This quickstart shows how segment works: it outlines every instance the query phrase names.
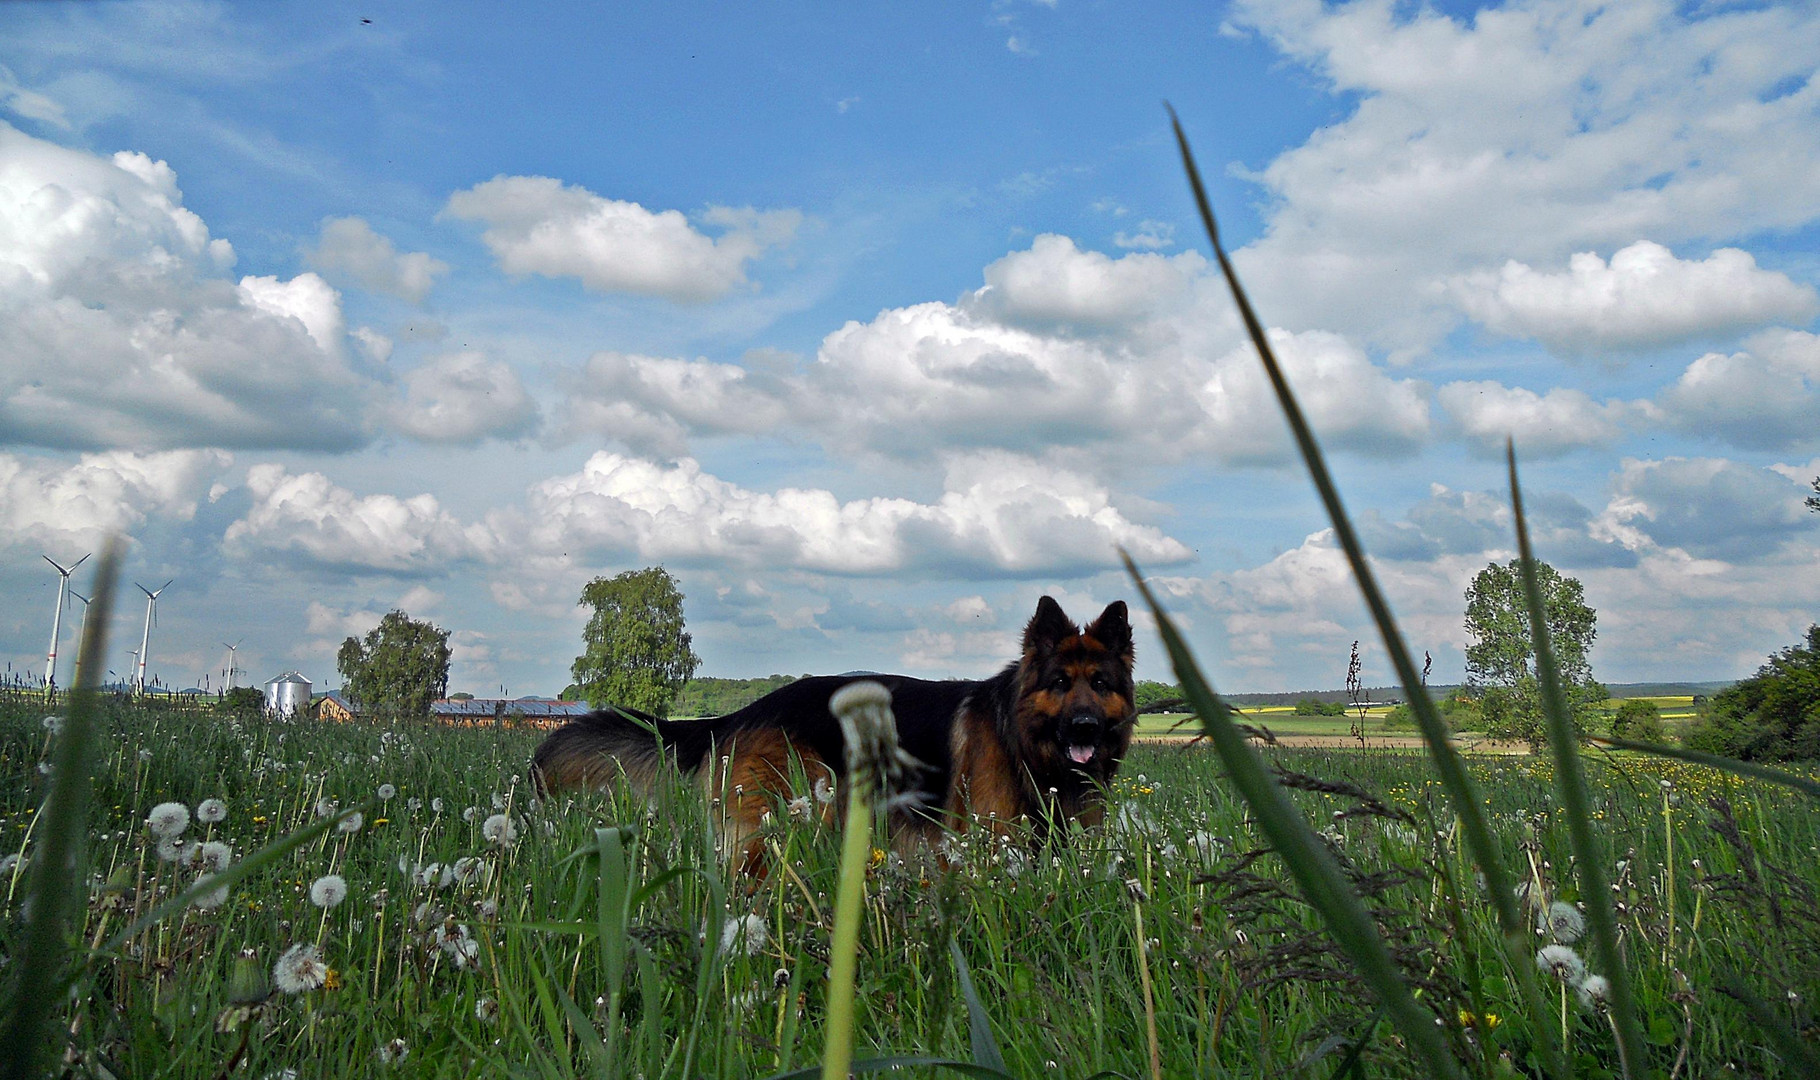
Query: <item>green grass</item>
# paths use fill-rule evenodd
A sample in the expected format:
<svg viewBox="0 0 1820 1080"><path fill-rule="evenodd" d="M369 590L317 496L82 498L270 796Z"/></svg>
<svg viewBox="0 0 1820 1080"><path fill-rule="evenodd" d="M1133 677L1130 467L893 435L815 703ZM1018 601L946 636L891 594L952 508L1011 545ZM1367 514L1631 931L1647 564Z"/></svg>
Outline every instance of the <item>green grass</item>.
<svg viewBox="0 0 1820 1080"><path fill-rule="evenodd" d="M237 885L222 908L177 915L87 965L55 1025L74 1057L121 1074L214 1078L239 1053L244 1075L375 1073L383 1045L404 1040L394 1076L573 1075L596 1069L601 1037L616 1025L617 1073L689 1076L761 1076L818 1062L838 835L780 818L773 837L790 868L751 892L718 876L698 787L678 784L650 817L594 800L526 815L523 773L536 733L235 720L116 704L103 710L103 743L89 825L95 877L77 933L84 944L104 939L194 876L157 861L143 823L155 803L223 798L229 816L211 831L242 855L315 819L316 802L370 803L382 782L398 789L353 835L330 833ZM881 856L870 877L858 968L858 1056L911 1052L967 1059L970 1027L947 942L959 943L1012 1075L1086 1077L1107 1068L1135 1078L1150 1071L1132 908L1140 891L1164 1074L1254 1077L1328 1054L1310 1075L1325 1076L1340 1056L1330 1036L1362 1033L1374 1009L1272 856L1248 856L1263 845L1207 749L1145 745L1128 759L1105 828L1077 837L1068 849L1028 857L974 835L957 849L952 871ZM1595 820L1613 855L1627 954L1655 1067L1667 1071L1685 1043L1688 1075L1788 1075L1722 982L1737 973L1809 1038L1820 981L1820 814L1797 794L1676 761L1591 757ZM1446 803L1420 754L1273 750L1268 758L1293 771L1361 786L1408 819L1340 814L1359 804L1342 793L1289 793L1359 881L1399 964L1470 1073L1488 1075L1500 1053L1523 1065L1534 1038L1502 962L1497 922L1460 851ZM1468 759L1505 857L1540 877L1551 899L1578 900L1548 759ZM38 702L0 702L0 855L37 849L33 821L44 787L37 765L53 747ZM598 939L603 857L595 827L621 817L637 826L625 852L628 937L604 951ZM270 966L288 946L317 940L340 985L296 995L269 993ZM1570 1001L1570 1049L1587 1077L1615 1068L1611 1031ZM1363 1052L1370 1076L1418 1076L1423 1072L1384 1028ZM761 951L716 955L726 920L752 913L768 927ZM425 887L398 868L481 858L468 882ZM21 898L0 875L0 949L17 954ZM520 818L517 843L500 849L480 834L496 798ZM325 914L307 900L310 883L332 869L348 881L348 900ZM1671 949L1662 778L1671 781L1675 933ZM460 966L433 939L465 926L478 944L472 966ZM1462 1013L1498 1016L1489 1031L1461 1026ZM620 987L617 1022L600 1003ZM475 1014L484 1001L499 1006L492 1023ZM1707 800L1728 799L1730 823Z"/></svg>

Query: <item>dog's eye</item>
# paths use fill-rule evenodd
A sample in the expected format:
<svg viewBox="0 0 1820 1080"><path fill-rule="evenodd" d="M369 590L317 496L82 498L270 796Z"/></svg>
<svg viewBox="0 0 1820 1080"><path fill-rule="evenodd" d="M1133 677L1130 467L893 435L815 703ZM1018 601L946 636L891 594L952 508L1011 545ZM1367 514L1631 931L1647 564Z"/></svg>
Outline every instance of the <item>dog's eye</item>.
<svg viewBox="0 0 1820 1080"><path fill-rule="evenodd" d="M1097 693L1105 693L1109 688L1109 684L1105 677L1099 673L1095 673L1090 680L1090 684L1093 690Z"/></svg>
<svg viewBox="0 0 1820 1080"><path fill-rule="evenodd" d="M1073 679L1065 674L1058 674L1051 679L1051 689L1059 693L1065 692L1071 688Z"/></svg>

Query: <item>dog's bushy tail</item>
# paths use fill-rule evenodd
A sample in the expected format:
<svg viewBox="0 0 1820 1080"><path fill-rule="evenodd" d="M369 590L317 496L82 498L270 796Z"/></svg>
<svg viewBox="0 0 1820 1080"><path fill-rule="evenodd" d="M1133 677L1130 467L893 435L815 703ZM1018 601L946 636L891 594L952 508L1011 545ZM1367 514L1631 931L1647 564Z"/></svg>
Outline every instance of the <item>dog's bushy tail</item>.
<svg viewBox="0 0 1820 1080"><path fill-rule="evenodd" d="M713 739L713 721L670 721L630 707L609 706L569 722L550 734L536 749L530 772L539 794L582 789L604 789L612 786L622 774L633 789L649 797L667 766L687 774L697 768Z"/></svg>

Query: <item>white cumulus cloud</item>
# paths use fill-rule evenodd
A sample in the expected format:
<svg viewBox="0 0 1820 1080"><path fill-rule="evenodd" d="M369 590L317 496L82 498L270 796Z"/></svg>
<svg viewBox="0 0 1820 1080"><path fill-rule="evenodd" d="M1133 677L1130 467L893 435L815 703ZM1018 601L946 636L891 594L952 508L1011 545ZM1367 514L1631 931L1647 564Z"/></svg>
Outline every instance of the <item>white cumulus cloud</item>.
<svg viewBox="0 0 1820 1080"><path fill-rule="evenodd" d="M350 572L376 572L400 575L440 573L456 562L481 557L487 540L483 529L462 525L428 493L403 499L386 493L362 496L336 485L320 472L292 474L279 464L253 465L245 481L253 502L245 516L228 526L223 541L230 554L280 556L306 566Z"/></svg>
<svg viewBox="0 0 1820 1080"><path fill-rule="evenodd" d="M400 254L391 240L375 231L368 222L356 216L327 219L323 222L316 246L304 252L311 265L323 271L345 273L368 290L398 297L415 304L422 303L433 287L436 278L448 272L448 264L422 252Z"/></svg>
<svg viewBox="0 0 1820 1080"><path fill-rule="evenodd" d="M1758 561L1774 553L1782 544L1812 526L1803 501L1804 488L1773 470L1724 459L1671 457L1659 460L1626 459L1613 482L1613 495L1597 523L1602 530L1634 550L1678 549L1695 558L1734 562Z"/></svg>
<svg viewBox="0 0 1820 1080"><path fill-rule="evenodd" d="M497 513L488 520L501 550L522 541L536 551L630 554L643 558L786 567L831 574L886 575L914 568L941 574L1011 576L1107 568L1116 565L1115 547L1122 545L1147 563L1166 564L1191 558L1188 548L1152 527L1132 522L1112 504L1110 493L1085 478L1029 460L998 454L960 459L951 464L945 491L935 504L882 496L843 501L827 490L794 488L755 492L706 473L691 458L667 465L600 451L578 473L550 478L533 486L523 510Z"/></svg>
<svg viewBox="0 0 1820 1080"><path fill-rule="evenodd" d="M1742 448L1765 450L1798 450L1820 445L1820 337L1804 331L1774 330L1752 335L1738 353L1707 353L1691 363L1674 384L1658 395L1657 402L1669 424L1689 434L1717 439Z"/></svg>
<svg viewBox="0 0 1820 1080"><path fill-rule="evenodd" d="M1507 439L1514 439L1519 456L1525 460L1554 457L1580 449L1611 444L1624 435L1630 422L1647 414L1646 407L1612 400L1600 405L1579 389L1553 388L1542 394L1519 387L1507 387L1494 381L1463 381L1443 385L1436 393L1437 400L1468 443L1482 453L1502 457Z"/></svg>
<svg viewBox="0 0 1820 1080"><path fill-rule="evenodd" d="M1458 276L1513 259L1533 267L1556 265L1574 252L1615 250L1647 237L1665 245L1802 225L1820 215L1820 127L1812 122L1820 85L1813 77L1820 52L1820 11L1806 5L1694 8L1664 0L1520 0L1462 15L1382 0L1330 5L1319 0L1241 0L1233 21L1256 30L1356 104L1345 118L1322 128L1255 174L1269 196L1264 236L1234 256L1260 308L1281 325L1341 330L1378 346L1424 349L1458 320L1444 284Z"/></svg>
<svg viewBox="0 0 1820 1080"><path fill-rule="evenodd" d="M713 207L700 216L701 223L724 230L718 238L705 235L677 210L652 211L635 202L609 199L549 177L503 175L451 195L444 213L453 218L484 223L482 239L508 274L578 278L590 291L642 293L681 302L709 301L747 284L745 265L769 248L789 242L802 222L796 210L759 211L748 208Z"/></svg>
<svg viewBox="0 0 1820 1080"><path fill-rule="evenodd" d="M0 545L78 545L93 550L110 533L130 533L152 518L179 521L190 521L215 480L230 465L230 455L218 450L179 450L149 453L118 451L83 454L74 463L0 452Z"/></svg>
<svg viewBox="0 0 1820 1080"><path fill-rule="evenodd" d="M75 449L155 449L214 446L349 449L367 441L369 408L377 386L347 364L339 296L312 273L291 280L249 275L236 284L224 275L234 262L233 248L183 205L175 174L166 163L125 151L106 158L60 147L0 123L0 357L0 441Z"/></svg>
<svg viewBox="0 0 1820 1080"><path fill-rule="evenodd" d="M824 338L813 361L797 369L599 354L572 380L564 427L606 435L637 452L683 456L690 435L808 433L838 452L864 451L905 458L927 458L941 451L985 449L1064 457L1074 469L1096 471L1121 463L1172 462L1203 455L1228 463L1278 463L1292 454L1277 405L1253 350L1240 341L1228 307L1211 301L1221 287L1198 255L1130 254L1117 259L1078 248L1066 237L1045 236L987 268L985 286L951 303L932 302L885 310L868 322L851 321ZM1332 447L1381 456L1406 455L1426 442L1430 428L1428 389L1418 381L1394 378L1355 344L1336 333L1276 331L1271 337L1317 431Z"/></svg>
<svg viewBox="0 0 1820 1080"><path fill-rule="evenodd" d="M1645 240L1616 251L1608 263L1594 252L1574 253L1565 272L1551 274L1510 259L1496 272L1483 271L1454 280L1453 287L1463 311L1492 330L1505 335L1534 338L1563 354L1656 347L1777 322L1804 323L1820 311L1820 294L1778 272L1760 269L1749 252L1723 247L1701 261L1677 259L1668 248Z"/></svg>
<svg viewBox="0 0 1820 1080"><path fill-rule="evenodd" d="M489 437L508 440L528 435L537 427L538 409L511 366L470 351L435 356L401 376L401 395L390 407L393 428L422 442L474 446Z"/></svg>

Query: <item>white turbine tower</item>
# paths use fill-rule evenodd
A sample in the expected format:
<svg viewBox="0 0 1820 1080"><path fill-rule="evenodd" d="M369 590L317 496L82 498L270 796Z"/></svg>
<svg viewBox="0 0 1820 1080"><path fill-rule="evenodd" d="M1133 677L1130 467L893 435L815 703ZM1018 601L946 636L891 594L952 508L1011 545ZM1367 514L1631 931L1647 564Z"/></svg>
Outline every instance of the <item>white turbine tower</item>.
<svg viewBox="0 0 1820 1080"><path fill-rule="evenodd" d="M155 617L155 605L158 598L173 581L168 581L156 591L148 590L142 585L135 583L148 597L146 618L141 648L138 653L136 675L134 681L134 690L138 693L144 693L146 686L147 656L149 645L149 632Z"/></svg>
<svg viewBox="0 0 1820 1080"><path fill-rule="evenodd" d="M56 676L57 658L60 639L60 628L61 614L66 602L65 596L70 576L90 555L86 554L66 569L47 555L42 557L58 571L60 577L44 682L46 688L54 691L56 687Z"/></svg>
<svg viewBox="0 0 1820 1080"><path fill-rule="evenodd" d="M229 662L225 672L227 681L226 690L230 691L235 688L236 684L235 680L238 669L236 663L236 653L239 643L229 644L224 642L223 646L227 649Z"/></svg>

